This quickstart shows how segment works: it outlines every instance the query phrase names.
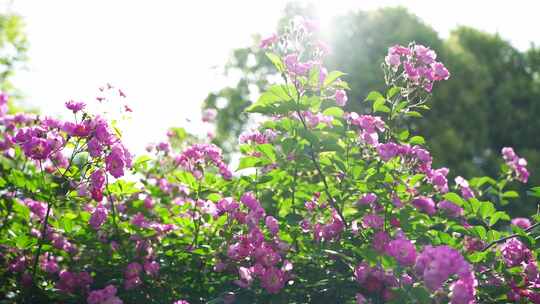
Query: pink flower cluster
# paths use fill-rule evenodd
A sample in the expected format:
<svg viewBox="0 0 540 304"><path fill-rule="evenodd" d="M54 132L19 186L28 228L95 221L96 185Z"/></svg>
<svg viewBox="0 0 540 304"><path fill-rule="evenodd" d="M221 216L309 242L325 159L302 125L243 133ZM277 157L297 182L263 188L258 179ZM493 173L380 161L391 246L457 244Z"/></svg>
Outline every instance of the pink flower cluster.
<svg viewBox="0 0 540 304"><path fill-rule="evenodd" d="M249 231L245 234L238 234L233 239L234 243L229 245L227 251L227 256L234 264L238 265L238 271L239 279L235 281L235 284L243 288L247 288L251 286L255 278L259 278L261 286L270 293L278 293L284 286L289 277L289 273L292 269L292 264L282 258L288 248L289 247L278 238L279 226L277 221L274 217L268 216L265 217L265 211L252 193L247 193L242 196L241 201L244 206L250 211L247 214L240 210L239 204L230 199L223 199L218 204L218 209L221 214L227 213L239 223L247 226ZM274 239L270 241L266 240L261 228L261 222L263 219L266 227ZM281 262L281 267L277 266ZM221 269L226 266L220 266Z"/></svg>
<svg viewBox="0 0 540 304"><path fill-rule="evenodd" d="M471 275L471 267L465 260L461 254L456 250L448 246L442 245L444 246L426 246L418 257L414 268L416 272L423 277L426 287L434 291L442 287L443 283L448 280L451 275L458 275L461 279Z"/></svg>
<svg viewBox="0 0 540 304"><path fill-rule="evenodd" d="M504 243L501 248L501 252L506 265L509 267L513 267L521 265L523 263L527 263L531 261L533 257L531 251L521 241L516 238L511 238Z"/></svg>
<svg viewBox="0 0 540 304"><path fill-rule="evenodd" d="M411 278L405 274L400 278L396 277L395 274L390 271L384 271L380 266L370 267L367 263L363 262L355 267L354 274L355 279L359 283L363 290L364 294L372 294L381 297L386 301L390 301L396 297L392 289L411 284L412 282ZM358 303L368 303L362 293L358 293L356 297Z"/></svg>
<svg viewBox="0 0 540 304"><path fill-rule="evenodd" d="M214 122L217 116L217 110L213 108L208 108L210 109L205 109L202 114L202 121L205 122L210 122L208 123Z"/></svg>
<svg viewBox="0 0 540 304"><path fill-rule="evenodd" d="M143 267L137 262L133 262L129 264L128 264L124 273L124 287L128 290L133 289L141 284L142 282L140 278L140 274L143 269Z"/></svg>
<svg viewBox="0 0 540 304"><path fill-rule="evenodd" d="M246 143L265 144L274 141L277 135L276 132L270 129L267 129L262 132L258 130L252 131L247 131L243 133L239 136L239 142L243 144Z"/></svg>
<svg viewBox="0 0 540 304"><path fill-rule="evenodd" d="M90 285L93 281L92 277L86 272L80 272L76 273L65 270L61 270L59 274L59 279L56 284L56 288L62 292L66 293L70 293L72 294L79 290L84 292L88 291Z"/></svg>
<svg viewBox="0 0 540 304"><path fill-rule="evenodd" d="M333 120L332 116L325 115L322 113L318 112L314 113L310 111L305 111L302 113L304 120L305 118L306 123L310 128L314 128L321 124L321 123L327 125L328 127L332 127Z"/></svg>
<svg viewBox="0 0 540 304"><path fill-rule="evenodd" d="M529 173L526 167L527 166L527 162L524 158L520 158L514 151L511 147L503 147L502 152L503 158L512 171L518 181L525 183L528 181Z"/></svg>
<svg viewBox="0 0 540 304"><path fill-rule="evenodd" d="M9 97L6 93L2 92L0 92L0 117L5 116L8 111L8 106L7 104Z"/></svg>
<svg viewBox="0 0 540 304"><path fill-rule="evenodd" d="M108 215L108 211L105 207L100 204L94 209L94 210L90 219L89 220L89 224L93 229L98 230L101 226L106 220Z"/></svg>
<svg viewBox="0 0 540 304"><path fill-rule="evenodd" d="M212 164L218 168L223 178L228 179L232 179L232 173L222 159L221 151L217 146L210 144L196 144L184 150L182 154L176 157L175 162L178 165L191 172L196 178L202 178L203 170L207 164Z"/></svg>
<svg viewBox="0 0 540 304"><path fill-rule="evenodd" d="M459 188L460 188L463 198L467 199L474 198L475 196L474 192L472 190L469 185L468 181L462 177L461 176L457 176L455 179L455 182L458 187Z"/></svg>
<svg viewBox="0 0 540 304"><path fill-rule="evenodd" d="M357 126L361 128L360 135L361 139L367 144L372 145L378 145L378 132L383 132L385 129L385 124L381 118L376 116L366 115L359 115L354 112L349 113L345 113L345 118L349 124Z"/></svg>
<svg viewBox="0 0 540 304"><path fill-rule="evenodd" d="M116 296L117 290L113 285L109 285L104 288L99 290L95 290L90 292L87 298L87 303L90 304L122 304L123 302L121 299Z"/></svg>
<svg viewBox="0 0 540 304"><path fill-rule="evenodd" d="M59 271L59 267L57 262L56 257L55 257L47 252L48 253L45 253L40 261L40 265L42 270L50 274L53 274L58 272Z"/></svg>
<svg viewBox="0 0 540 304"><path fill-rule="evenodd" d="M389 255L393 257L403 266L412 266L415 264L417 255L415 246L411 241L405 238L397 238L397 239L390 241L386 247L386 251Z"/></svg>
<svg viewBox="0 0 540 304"><path fill-rule="evenodd" d="M422 87L426 92L431 92L434 82L448 79L450 74L443 63L436 61L437 54L432 50L422 45L417 44L406 47L400 45L396 45L388 49L388 54L385 58L385 62L395 73L403 63L404 75L408 81L408 84L413 87Z"/></svg>

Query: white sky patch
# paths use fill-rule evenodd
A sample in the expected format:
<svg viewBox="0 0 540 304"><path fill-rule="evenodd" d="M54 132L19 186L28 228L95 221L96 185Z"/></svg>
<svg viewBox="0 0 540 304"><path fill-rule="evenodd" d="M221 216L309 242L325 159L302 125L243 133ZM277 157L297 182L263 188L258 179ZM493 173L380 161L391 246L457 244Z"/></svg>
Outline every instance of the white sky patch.
<svg viewBox="0 0 540 304"><path fill-rule="evenodd" d="M65 115L64 102L71 99L95 102L99 87L108 82L123 89L134 114L124 129L124 140L134 152L142 152L146 143L164 140L167 127L182 126L193 132L208 131L200 125L200 104L209 91L218 88L225 83L218 67L224 64L234 48L252 45L252 34L260 33L265 36L272 33L285 5L285 1L235 1L93 0L56 0L46 1L16 0L4 7L25 17L26 29L30 43L28 70L19 73L13 82L26 96L26 103L40 108L44 114ZM341 1L311 1L317 5L323 24L333 16L355 9L374 9L379 7L400 5L408 8L446 37L451 29L459 25L468 25L490 32L496 32L522 50L529 46L533 38L540 45L540 19L535 15L540 9L538 1L435 1L345 0Z"/></svg>

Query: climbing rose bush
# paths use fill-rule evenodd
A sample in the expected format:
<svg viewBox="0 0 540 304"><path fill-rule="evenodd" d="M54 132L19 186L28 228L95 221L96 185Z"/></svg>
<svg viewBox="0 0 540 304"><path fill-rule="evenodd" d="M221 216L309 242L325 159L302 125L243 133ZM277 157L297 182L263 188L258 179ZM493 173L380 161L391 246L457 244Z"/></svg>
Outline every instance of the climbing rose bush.
<svg viewBox="0 0 540 304"><path fill-rule="evenodd" d="M0 95L0 213L0 249L1 303L323 303L540 303L540 277L537 264L539 215L513 219L497 208L519 199L520 194L512 189L514 184L528 182L527 162L510 147L502 148L501 174L496 178L485 177L449 180L449 168L434 168L429 146L420 135L413 135L408 125L429 109L428 100L438 84L451 76L432 48L416 44L390 46L382 67L388 90L367 94L364 113L346 112L348 86L341 71L327 71L323 60L329 49L317 37L318 25L312 21L297 17L286 32L264 39L261 43L282 81L268 87L246 111L267 117L257 127L239 136L240 162L235 169L225 162L218 146L202 142L179 128L172 128L162 142L148 146L146 154L135 157L125 148L115 122L89 110L85 102L70 101L65 104L73 118L62 120L26 113L6 114L7 94ZM104 95L125 99L125 93L107 84L94 103L112 103ZM210 124L217 114L213 111L204 111L202 120ZM540 187L533 187L527 194L540 198Z"/></svg>

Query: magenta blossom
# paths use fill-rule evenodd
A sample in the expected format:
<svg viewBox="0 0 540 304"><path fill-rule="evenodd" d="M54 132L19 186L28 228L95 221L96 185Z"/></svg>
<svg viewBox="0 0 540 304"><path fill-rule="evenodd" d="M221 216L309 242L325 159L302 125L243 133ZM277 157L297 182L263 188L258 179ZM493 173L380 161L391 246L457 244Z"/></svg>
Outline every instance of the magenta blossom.
<svg viewBox="0 0 540 304"><path fill-rule="evenodd" d="M412 200L412 205L421 211L428 214L429 215L434 215L436 211L435 205L434 201L431 198L427 197L421 196L416 198Z"/></svg>
<svg viewBox="0 0 540 304"><path fill-rule="evenodd" d="M403 238L399 238L389 242L386 248L386 252L391 256L395 258L403 266L411 266L415 264L416 258L416 250L414 244L409 240Z"/></svg>
<svg viewBox="0 0 540 304"><path fill-rule="evenodd" d="M530 227L531 225L530 219L518 217L511 220L511 224L521 228L522 229L526 229Z"/></svg>
<svg viewBox="0 0 540 304"><path fill-rule="evenodd" d="M72 100L65 103L66 108L72 111L74 112L72 113L76 113L82 110L87 105L83 102L77 102Z"/></svg>
<svg viewBox="0 0 540 304"><path fill-rule="evenodd" d="M342 90L337 90L335 93L335 97L334 95L337 105L338 105L342 107L346 105L348 99L347 96L346 91Z"/></svg>
<svg viewBox="0 0 540 304"><path fill-rule="evenodd" d="M259 47L262 49L265 49L269 47L279 41L279 36L275 33L270 36L261 40Z"/></svg>

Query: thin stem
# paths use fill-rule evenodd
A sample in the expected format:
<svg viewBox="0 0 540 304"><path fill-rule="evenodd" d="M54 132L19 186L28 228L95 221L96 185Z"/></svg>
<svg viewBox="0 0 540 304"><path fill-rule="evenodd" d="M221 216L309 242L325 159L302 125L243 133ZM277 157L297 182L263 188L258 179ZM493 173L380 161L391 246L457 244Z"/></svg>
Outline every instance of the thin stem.
<svg viewBox="0 0 540 304"><path fill-rule="evenodd" d="M38 247L36 253L34 257L34 262L32 272L32 286L34 285L34 281L38 263L42 248L46 235L49 217L52 205L51 200L50 196L48 201L47 199L47 208L44 220L43 221L43 225L40 238L38 241ZM42 163L43 162L39 161L40 171L41 169L42 183L42 187L46 186L45 185L45 177L43 169Z"/></svg>
<svg viewBox="0 0 540 304"><path fill-rule="evenodd" d="M331 205L337 212L344 224L346 228L348 228L348 224L345 219L343 215L341 210L332 196L329 191L329 187L326 180L326 176L324 175L318 162L315 156L313 144L310 141L310 158L317 171L319 176L323 183L325 193L327 196ZM306 131L309 131L304 119L299 110L297 108L296 112L300 119Z"/></svg>
<svg viewBox="0 0 540 304"><path fill-rule="evenodd" d="M109 184L108 175L109 174L105 173L106 183L107 197L111 205L111 209L112 215L113 224L115 231L117 241L121 242L120 241L120 233L116 220L116 209L114 204L114 200L111 193L109 189Z"/></svg>
<svg viewBox="0 0 540 304"><path fill-rule="evenodd" d="M192 250L196 245L197 247L198 238L200 227L201 215L199 211L198 213L197 210L197 204L199 199L201 188L201 182L199 182L198 187L196 193L196 197L192 210L193 215L192 216L197 212L197 216L197 220L194 222L195 226L195 230L192 242L190 246Z"/></svg>
<svg viewBox="0 0 540 304"><path fill-rule="evenodd" d="M483 248L482 251L486 251L487 250L493 246L497 244L501 243L509 239L520 236L516 233L510 235L493 241ZM537 222L537 223L531 226L524 230L525 233L529 233L531 231L535 228L539 226L540 226L540 222Z"/></svg>

